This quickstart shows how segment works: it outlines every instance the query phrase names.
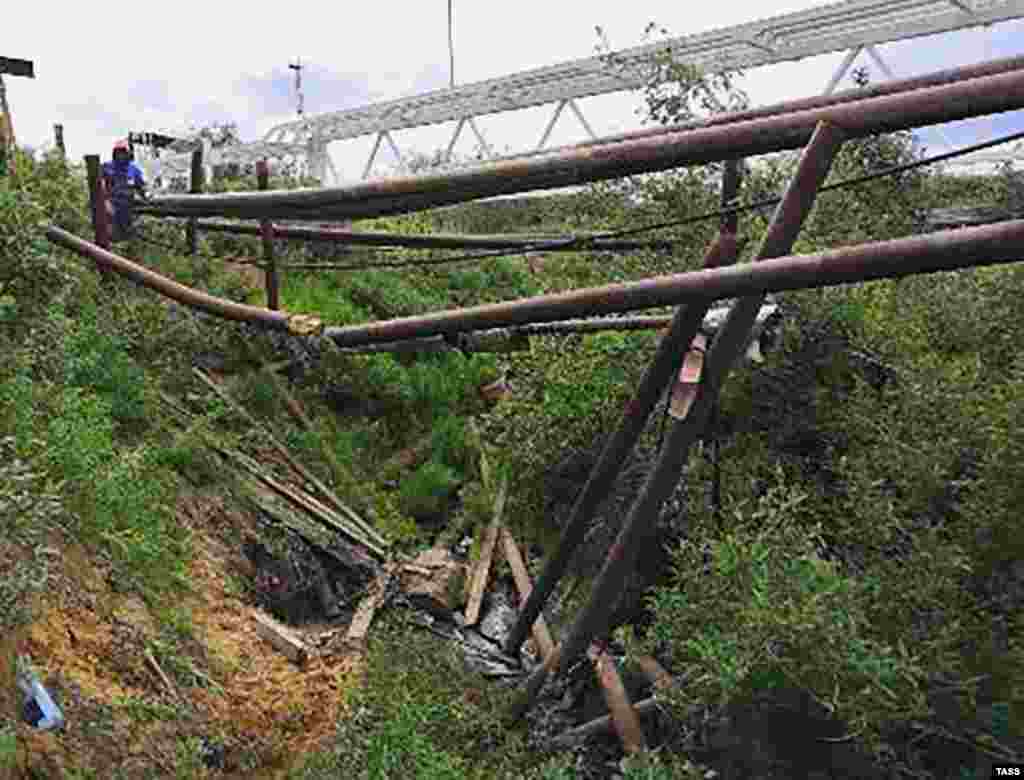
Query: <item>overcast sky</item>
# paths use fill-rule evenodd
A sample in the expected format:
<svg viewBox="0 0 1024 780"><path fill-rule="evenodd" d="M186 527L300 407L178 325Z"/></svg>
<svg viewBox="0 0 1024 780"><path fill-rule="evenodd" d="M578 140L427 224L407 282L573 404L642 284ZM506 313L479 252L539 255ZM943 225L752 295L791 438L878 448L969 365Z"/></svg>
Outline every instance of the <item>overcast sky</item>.
<svg viewBox="0 0 1024 780"><path fill-rule="evenodd" d="M52 145L53 123L63 122L69 155L78 158L90 152L108 156L114 140L134 130L180 128L217 121L236 121L245 140L255 140L276 124L294 117L296 104L289 62L302 56L306 114L353 107L444 87L448 84L447 1L335 4L300 2L273 5L271 13L261 4L186 0L158 6L100 0L92 3L17 2L3 14L0 55L34 60L36 79L5 77L19 143L36 146ZM674 34L688 34L821 5L810 0L775 0L696 3L662 0L598 3L575 0L521 0L511 3L454 0L455 74L457 83L466 83L595 54L595 25L603 26L615 48L637 45L649 20L667 27ZM1015 21L984 30L952 33L879 47L883 56L900 77L1024 52L1024 23ZM820 93L842 57L842 53L749 71L742 84L756 104ZM536 145L552 109L548 107L478 119L493 148L517 151ZM598 135L639 127L636 96L618 95L583 99L581 106ZM373 139L368 137L332 144L331 153L344 179L359 177ZM427 152L446 144L452 130L443 127L394 133L401 149ZM552 145L582 140L586 135L570 112L564 112L550 140ZM980 123L980 133L1024 125L1017 112ZM978 120L972 128L951 131L955 143L979 138ZM459 152L472 152L472 135L464 130ZM867 64L874 81L884 78L862 53L857 64ZM381 150L381 171L392 162L391 153Z"/></svg>

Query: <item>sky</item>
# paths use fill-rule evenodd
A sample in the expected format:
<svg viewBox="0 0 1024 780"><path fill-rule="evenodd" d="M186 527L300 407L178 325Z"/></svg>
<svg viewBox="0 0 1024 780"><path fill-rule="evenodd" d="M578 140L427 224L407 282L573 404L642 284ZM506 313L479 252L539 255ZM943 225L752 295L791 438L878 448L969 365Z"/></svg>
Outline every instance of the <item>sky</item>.
<svg viewBox="0 0 1024 780"><path fill-rule="evenodd" d="M53 3L17 3L3 14L0 55L34 60L36 79L5 77L18 143L35 147L53 145L53 123L63 123L68 154L75 159L92 152L108 157L113 142L131 131L180 129L233 120L246 141L259 139L270 127L295 117L294 73L287 65L302 57L306 115L355 107L445 87L449 79L447 0L352 4L359 11L346 13L347 3L275 4L272 14L251 3L184 0L161 6L98 0L93 3L61 3L58 22ZM628 3L534 0L505 3L453 0L455 83L467 83L595 54L599 24L617 49L640 44L646 23L654 21L674 34L690 34L820 5L812 0L723 0L717 3L682 3L677 0L632 0ZM900 78L1024 52L1024 20L879 46L880 53ZM844 55L837 53L748 71L741 83L755 105L820 94ZM536 145L553 109L549 106L477 119L493 149L517 152ZM638 95L622 93L580 100L584 114L598 135L640 128ZM1024 111L949 126L946 136L957 144L1024 127ZM369 136L331 144L330 154L343 179L359 178L374 138ZM393 134L402 152L428 152L447 145L451 126L403 130ZM563 113L548 143L554 145L584 140L586 133L569 111ZM384 173L395 161L389 150L382 148L375 173ZM471 154L475 139L464 129L456 152ZM873 82L885 78L863 53L855 65L867 65ZM944 139L928 130L924 143L937 148Z"/></svg>

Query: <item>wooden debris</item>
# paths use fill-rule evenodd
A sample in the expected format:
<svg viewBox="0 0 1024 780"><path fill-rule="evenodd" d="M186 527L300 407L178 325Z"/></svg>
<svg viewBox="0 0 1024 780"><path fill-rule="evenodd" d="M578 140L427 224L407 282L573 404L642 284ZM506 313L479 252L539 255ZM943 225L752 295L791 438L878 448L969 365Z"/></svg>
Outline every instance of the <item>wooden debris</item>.
<svg viewBox="0 0 1024 780"><path fill-rule="evenodd" d="M478 621L484 593L487 583L497 539L499 534L507 490L507 480L503 480L496 499L493 519L485 532L477 565L474 571L467 605L465 614L466 624L472 626Z"/></svg>
<svg viewBox="0 0 1024 780"><path fill-rule="evenodd" d="M366 536L362 529L355 528L350 524L311 496L298 489L286 486L267 474L252 461L239 453L217 447L218 451L242 466L278 494L325 526L348 537L382 559L386 557L385 552Z"/></svg>
<svg viewBox="0 0 1024 780"><path fill-rule="evenodd" d="M646 743L641 725L618 671L614 658L593 643L588 650L588 656L594 663L595 672L611 716L613 727L620 739L626 754L636 754L646 750Z"/></svg>
<svg viewBox="0 0 1024 780"><path fill-rule="evenodd" d="M172 697L177 700L181 700L179 694L176 688L156 660L149 649L145 649L143 654L146 661L150 667L161 681Z"/></svg>
<svg viewBox="0 0 1024 780"><path fill-rule="evenodd" d="M585 723L575 728L569 730L552 739L552 747L567 747L593 736L598 736L608 734L614 730L612 715L605 715ZM641 717L646 716L654 712L659 708L661 701L654 696L640 701L633 705L634 712Z"/></svg>
<svg viewBox="0 0 1024 780"><path fill-rule="evenodd" d="M401 574L402 587L408 599L416 606L444 619L450 619L453 612L457 609L467 568L464 564L454 559L446 548L436 547L422 553L409 564L402 567Z"/></svg>
<svg viewBox="0 0 1024 780"><path fill-rule="evenodd" d="M262 612L253 611L257 633L293 662L300 666L304 665L308 659L308 651L304 643L288 628Z"/></svg>
<svg viewBox="0 0 1024 780"><path fill-rule="evenodd" d="M369 628L377 609L382 605L387 595L388 588L395 573L395 564L389 564L383 568L368 590L367 594L361 602L350 624L345 637L346 643L358 646L364 645Z"/></svg>
<svg viewBox="0 0 1024 780"><path fill-rule="evenodd" d="M686 355L676 383L674 383L671 394L669 413L673 418L681 420L685 418L696 396L703 368L705 351L707 344L706 338L701 334L697 334L694 339Z"/></svg>
<svg viewBox="0 0 1024 780"><path fill-rule="evenodd" d="M376 567L374 561L358 547L342 539L322 525L315 523L304 513L298 513L290 510L279 496L254 482L242 482L247 496L264 515L274 522L284 526L304 540L309 546L330 558L338 565L348 571L364 569L373 571Z"/></svg>
<svg viewBox="0 0 1024 780"><path fill-rule="evenodd" d="M516 542L507 528L502 528L500 534L504 555L510 567L519 596L520 604L525 603L532 591L532 584L523 558ZM542 613L532 625L532 633L542 660L548 658L554 650L555 644Z"/></svg>
<svg viewBox="0 0 1024 780"><path fill-rule="evenodd" d="M198 369L194 368L193 373L207 386L248 422L262 432L275 451L279 453L296 473L316 489L333 508L365 532L379 547L386 547L389 543L354 511L340 500L325 484L294 458L290 451L280 443L266 425L262 425L223 388Z"/></svg>

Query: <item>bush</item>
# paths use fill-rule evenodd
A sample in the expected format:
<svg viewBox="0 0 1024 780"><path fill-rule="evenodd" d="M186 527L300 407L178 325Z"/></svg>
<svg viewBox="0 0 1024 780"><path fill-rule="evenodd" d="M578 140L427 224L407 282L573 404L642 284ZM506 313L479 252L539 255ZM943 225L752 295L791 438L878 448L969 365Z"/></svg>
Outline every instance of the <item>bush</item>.
<svg viewBox="0 0 1024 780"><path fill-rule="evenodd" d="M919 717L928 711L921 688L925 674L918 661L913 644L891 641L874 627L870 612L880 583L874 578L852 578L824 556L827 548L819 526L808 525L800 507L808 497L787 485L782 474L759 502L734 509L729 527L718 533L695 533L674 554L674 581L651 599L656 618L651 643L670 648L671 663L687 681L686 695L720 707L749 694L791 687L805 690L855 731L879 730L889 719Z"/></svg>

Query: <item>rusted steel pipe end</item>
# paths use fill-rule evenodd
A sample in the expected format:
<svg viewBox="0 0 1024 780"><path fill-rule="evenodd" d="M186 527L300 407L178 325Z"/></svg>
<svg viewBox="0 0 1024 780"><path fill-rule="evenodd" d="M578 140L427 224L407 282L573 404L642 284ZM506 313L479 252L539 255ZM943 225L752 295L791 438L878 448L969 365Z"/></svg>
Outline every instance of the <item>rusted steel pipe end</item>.
<svg viewBox="0 0 1024 780"><path fill-rule="evenodd" d="M324 330L324 323L317 317L313 315L303 314L295 314L289 316L287 320L287 325L288 331L294 335L305 337L318 336L322 334Z"/></svg>

